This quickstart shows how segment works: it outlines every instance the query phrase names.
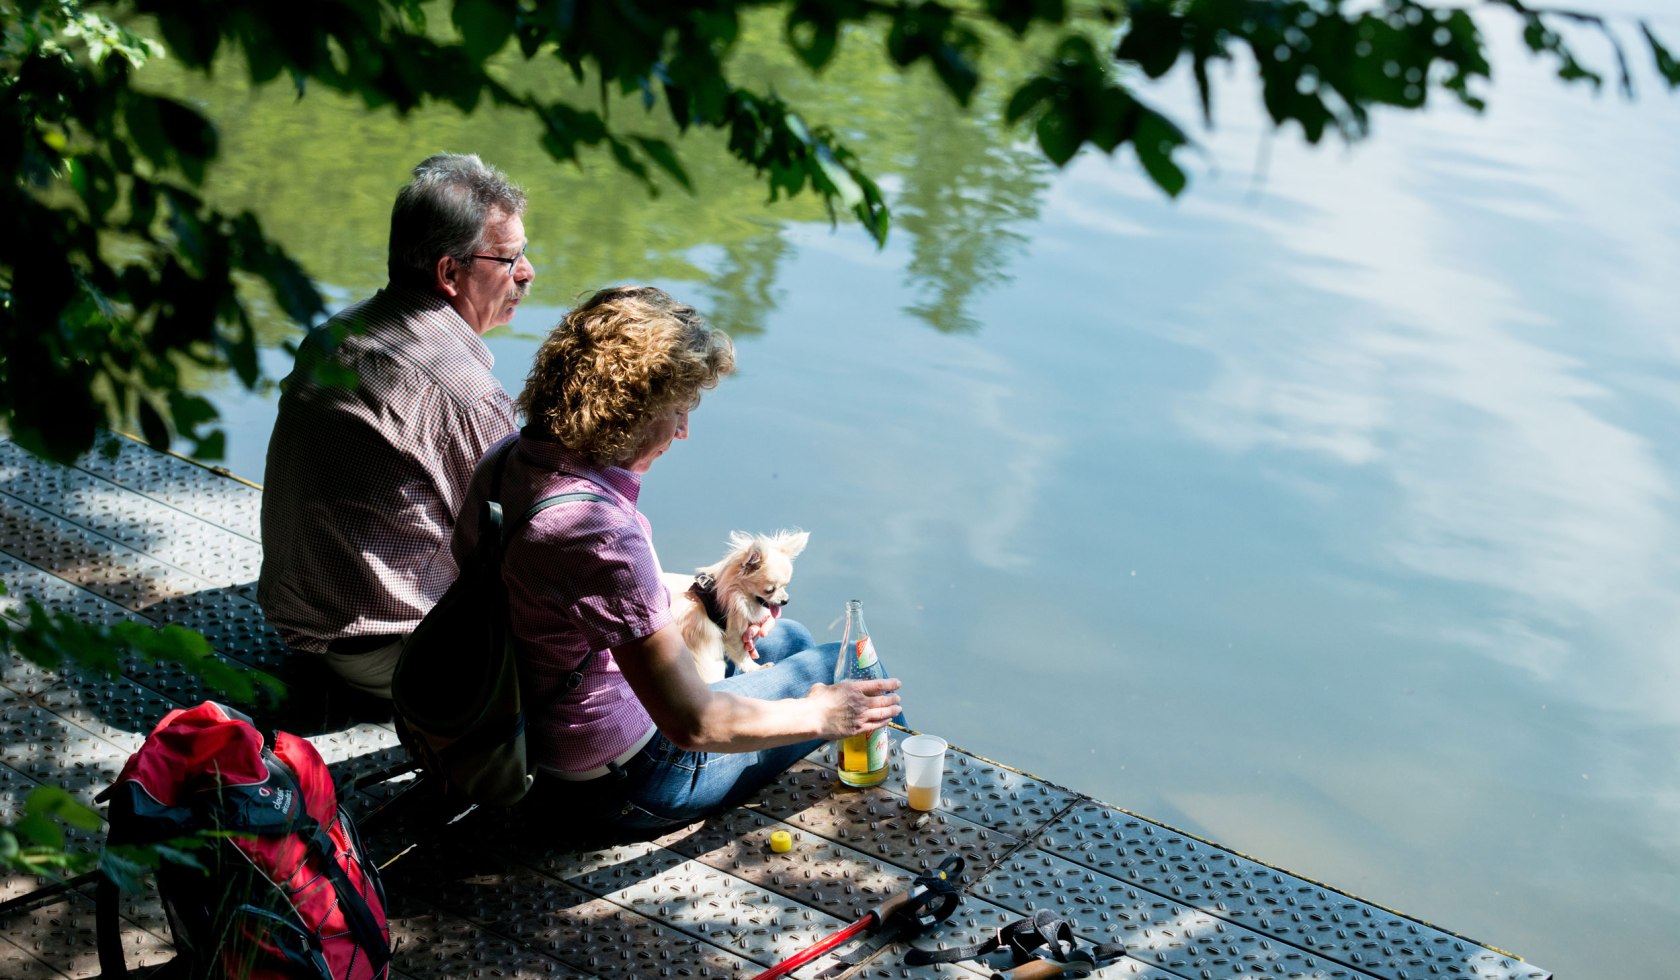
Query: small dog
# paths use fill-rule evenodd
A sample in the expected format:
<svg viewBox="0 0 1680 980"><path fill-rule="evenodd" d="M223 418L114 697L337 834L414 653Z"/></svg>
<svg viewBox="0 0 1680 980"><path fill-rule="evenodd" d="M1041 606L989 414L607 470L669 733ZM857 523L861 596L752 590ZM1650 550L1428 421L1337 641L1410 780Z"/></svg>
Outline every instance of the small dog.
<svg viewBox="0 0 1680 980"><path fill-rule="evenodd" d="M731 532L729 553L718 563L699 569L686 592L673 587L673 607L683 636L702 678L709 684L724 677L726 655L741 672L759 669L766 665L757 663L755 639L767 634L789 600L787 586L791 578L793 560L806 548L809 532L783 530L771 535Z"/></svg>

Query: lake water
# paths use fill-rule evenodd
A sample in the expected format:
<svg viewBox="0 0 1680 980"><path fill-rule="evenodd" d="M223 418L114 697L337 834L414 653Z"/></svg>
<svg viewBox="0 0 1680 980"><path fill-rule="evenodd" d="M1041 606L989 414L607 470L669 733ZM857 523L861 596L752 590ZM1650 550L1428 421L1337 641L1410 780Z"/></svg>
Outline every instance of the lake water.
<svg viewBox="0 0 1680 980"><path fill-rule="evenodd" d="M903 678L910 722L953 743L1523 956L1564 976L1672 977L1680 939L1680 403L1680 98L1663 94L1644 69L1637 103L1555 84L1498 30L1491 111L1479 118L1445 105L1417 119L1378 114L1375 139L1351 151L1265 135L1238 86L1227 89L1188 194L1168 202L1126 161L1088 155L1055 173L983 121L929 107L925 88L858 68L855 91L788 78L782 89L859 132L853 142L892 192L899 221L884 251L848 225L833 229L805 202L778 205L703 142L687 144L701 196L648 196L593 158L581 170L548 162L519 120L438 113L399 125L316 94L301 102L211 87L229 158L216 195L256 209L341 301L382 283L385 212L409 165L436 149L477 150L528 187L536 291L513 325L490 336L500 378L516 392L538 339L575 297L610 281L654 281L736 334L741 369L694 414L692 436L656 465L643 498L665 565L678 570L715 560L730 530L808 529L789 612L831 640L846 598L861 598L887 665ZM259 482L273 399L223 388L231 470ZM1193 122L1181 81L1152 95Z"/></svg>

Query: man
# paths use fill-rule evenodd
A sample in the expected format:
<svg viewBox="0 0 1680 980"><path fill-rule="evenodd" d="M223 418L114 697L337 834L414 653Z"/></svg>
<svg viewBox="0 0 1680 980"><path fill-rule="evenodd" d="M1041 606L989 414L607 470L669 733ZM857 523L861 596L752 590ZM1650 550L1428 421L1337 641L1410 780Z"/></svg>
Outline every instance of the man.
<svg viewBox="0 0 1680 980"><path fill-rule="evenodd" d="M257 597L269 621L292 649L317 655L354 689L387 698L401 643L458 574L448 542L474 466L488 447L517 428L511 400L491 372L493 358L480 336L511 319L535 275L525 254L524 193L476 156L443 154L420 163L392 207L387 288L334 316L306 340L284 388L268 452L262 513L264 556Z"/></svg>

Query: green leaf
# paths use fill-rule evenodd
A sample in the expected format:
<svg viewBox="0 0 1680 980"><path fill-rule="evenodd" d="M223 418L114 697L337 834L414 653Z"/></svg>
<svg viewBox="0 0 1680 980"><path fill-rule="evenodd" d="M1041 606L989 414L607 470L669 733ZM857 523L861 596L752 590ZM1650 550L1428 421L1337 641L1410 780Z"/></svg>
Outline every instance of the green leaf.
<svg viewBox="0 0 1680 980"><path fill-rule="evenodd" d="M1039 104L1051 98L1055 92L1056 84L1051 78L1040 75L1032 78L1020 86L1008 102L1005 113L1005 121L1012 124L1024 118L1034 111Z"/></svg>
<svg viewBox="0 0 1680 980"><path fill-rule="evenodd" d="M148 444L157 449L163 450L168 448L170 443L170 434L166 423L149 399L143 398L139 402L137 411L142 432Z"/></svg>
<svg viewBox="0 0 1680 980"><path fill-rule="evenodd" d="M787 44L803 62L813 70L820 70L828 65L837 50L839 35L839 23L833 16L816 16L830 14L827 8L808 9L804 5L796 4L789 9L784 28L784 36Z"/></svg>
<svg viewBox="0 0 1680 980"><path fill-rule="evenodd" d="M1642 21L1640 25L1642 33L1652 52L1657 71L1667 82L1670 89L1680 88L1680 63L1669 50L1658 39L1647 24Z"/></svg>
<svg viewBox="0 0 1680 980"><path fill-rule="evenodd" d="M690 179L670 145L666 141L637 136L632 138L642 152L659 167L688 191L694 190Z"/></svg>
<svg viewBox="0 0 1680 980"><path fill-rule="evenodd" d="M1116 59L1135 63L1151 78L1160 78L1173 67L1184 45L1183 20L1166 7L1134 6L1125 32L1115 52Z"/></svg>
<svg viewBox="0 0 1680 980"><path fill-rule="evenodd" d="M487 61L504 47L515 30L517 6L497 0L455 0L452 11L453 22L462 34L462 46L469 59L476 63Z"/></svg>
<svg viewBox="0 0 1680 980"><path fill-rule="evenodd" d="M172 152L160 118L158 98L129 91L123 102L123 117L129 137L141 154L157 168L165 168Z"/></svg>
<svg viewBox="0 0 1680 980"><path fill-rule="evenodd" d="M1162 117L1152 111L1145 109L1139 121L1133 143L1140 162L1146 172L1157 185L1170 196L1176 197L1183 191L1187 183L1186 175L1172 158L1173 152L1185 142L1183 134Z"/></svg>
<svg viewBox="0 0 1680 980"><path fill-rule="evenodd" d="M1070 161L1085 141L1085 128L1076 111L1066 103L1057 103L1039 119L1035 130L1040 147L1047 157L1059 167Z"/></svg>
<svg viewBox="0 0 1680 980"><path fill-rule="evenodd" d="M838 161L826 143L819 143L816 147L816 160L821 172L831 189L829 193L839 198L842 206L846 209L855 212L858 207L864 203L865 197L862 187L849 170Z"/></svg>
<svg viewBox="0 0 1680 980"><path fill-rule="evenodd" d="M71 826L85 830L99 830L103 825L103 820L98 812L82 803L65 790L56 786L40 786L30 791L25 801L26 812L53 816Z"/></svg>

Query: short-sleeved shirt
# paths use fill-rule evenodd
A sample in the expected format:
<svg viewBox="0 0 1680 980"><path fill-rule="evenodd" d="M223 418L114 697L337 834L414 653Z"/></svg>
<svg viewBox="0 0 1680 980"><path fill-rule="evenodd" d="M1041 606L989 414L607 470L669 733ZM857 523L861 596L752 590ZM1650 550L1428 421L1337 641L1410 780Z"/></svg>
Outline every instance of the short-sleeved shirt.
<svg viewBox="0 0 1680 980"><path fill-rule="evenodd" d="M608 502L578 501L555 504L537 514L509 543L503 557L503 578L507 585L511 626L529 674L528 745L538 764L567 773L594 769L622 754L653 728L653 721L621 673L610 650L654 633L672 621L669 592L663 581L648 522L637 509L640 475L615 467L595 467L560 444L526 430L507 457L500 494L506 521L518 520L534 502L550 496L584 491L608 498ZM452 544L457 562L469 555L477 539L479 520L497 453L493 447L475 474ZM582 685L568 693L564 684L573 671L582 672Z"/></svg>
<svg viewBox="0 0 1680 980"><path fill-rule="evenodd" d="M282 394L268 452L262 508L263 562L257 595L268 619L289 647L322 653L335 638L410 633L458 574L448 542L473 469L488 447L517 428L512 402L492 373L493 358L483 341L440 295L394 286L338 313L322 328L357 325L329 356L317 342L306 341ZM359 379L354 387L315 383L313 369L326 356Z"/></svg>

